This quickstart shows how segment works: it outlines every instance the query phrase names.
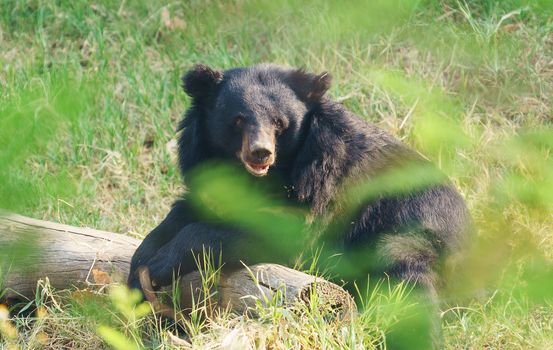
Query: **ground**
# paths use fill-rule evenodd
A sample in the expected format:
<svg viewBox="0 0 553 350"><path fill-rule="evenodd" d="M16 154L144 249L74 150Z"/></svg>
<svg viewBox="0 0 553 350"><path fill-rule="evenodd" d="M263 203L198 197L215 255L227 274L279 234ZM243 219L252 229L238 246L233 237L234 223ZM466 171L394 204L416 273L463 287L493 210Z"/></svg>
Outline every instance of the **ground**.
<svg viewBox="0 0 553 350"><path fill-rule="evenodd" d="M346 5L341 2L252 1L218 2L86 2L3 1L0 5L0 174L0 206L31 217L108 230L141 238L163 218L176 195L184 190L175 161L175 128L189 101L180 88L180 75L198 61L220 68L271 62L333 73L335 83L329 93L353 111L400 137L433 161L450 176L467 201L478 231L474 252L461 273L463 291L444 291L441 316L447 349L517 349L553 347L552 279L547 266L553 256L553 166L551 162L553 74L553 6L549 1L489 0L417 2L407 0L369 1L364 5ZM0 332L3 345L18 345L25 348L108 348L121 333L137 346L167 348L175 346L167 332L153 317L125 311L125 297L113 292L110 299L100 295L83 299L84 291L52 291L46 288L28 307L40 307L34 318L18 316L6 323L3 309L0 315ZM196 347L236 346L287 348L293 347L378 348L391 324L410 308L403 303L405 290L401 288L366 297L366 310L353 324L326 324L314 311L299 318L279 308L269 309L260 320L225 315L204 321L194 319L188 327Z"/></svg>

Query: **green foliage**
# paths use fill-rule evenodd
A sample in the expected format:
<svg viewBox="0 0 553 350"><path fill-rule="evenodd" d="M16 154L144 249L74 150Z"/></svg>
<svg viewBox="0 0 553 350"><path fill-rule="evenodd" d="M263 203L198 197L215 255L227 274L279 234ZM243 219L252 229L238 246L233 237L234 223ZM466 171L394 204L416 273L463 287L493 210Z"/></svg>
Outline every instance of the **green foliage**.
<svg viewBox="0 0 553 350"><path fill-rule="evenodd" d="M112 347L117 350L136 350L141 349L135 343L131 341L127 338L121 333L114 329L104 326L100 326L97 330L98 334Z"/></svg>
<svg viewBox="0 0 553 350"><path fill-rule="evenodd" d="M273 254L280 257L296 255L292 252L300 252L306 243L302 233L305 229L304 220L306 212L287 203L280 203L271 198L270 194L262 190L261 183L247 174L238 167L225 164L218 164L208 163L196 171L188 181L198 190L190 194L190 200L207 216L213 219L236 224L259 234L257 243L259 249L253 249L261 254ZM237 202L237 198L243 199Z"/></svg>
<svg viewBox="0 0 553 350"><path fill-rule="evenodd" d="M97 331L100 336L110 345L117 350L130 350L143 348L141 339L139 322L146 316L151 313L151 308L149 304L142 301L142 294L137 290L130 290L125 286L112 286L109 292L109 296L119 315L118 319L122 323L118 326L123 326L125 329L125 334L120 332L114 328L103 325L98 326Z"/></svg>
<svg viewBox="0 0 553 350"><path fill-rule="evenodd" d="M61 127L67 127L75 123L89 101L86 91L87 87L70 79L66 72L54 72L47 77L33 81L25 87L15 88L8 93L0 107L0 122L3 126L0 130L0 182L4 183L0 190L0 207L12 210L17 210L27 206L37 206L42 198L57 193L63 193L68 196L71 192L72 184L66 169L62 169L57 173L47 173L40 180L36 178L32 179L25 173L26 160L36 155L46 153L47 145L55 138Z"/></svg>

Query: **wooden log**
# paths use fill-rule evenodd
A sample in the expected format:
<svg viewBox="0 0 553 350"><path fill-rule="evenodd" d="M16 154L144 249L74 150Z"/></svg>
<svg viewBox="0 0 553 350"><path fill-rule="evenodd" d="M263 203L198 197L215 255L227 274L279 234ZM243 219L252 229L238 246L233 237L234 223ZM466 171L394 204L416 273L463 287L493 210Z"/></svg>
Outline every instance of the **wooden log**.
<svg viewBox="0 0 553 350"><path fill-rule="evenodd" d="M185 314L193 309L193 302L205 309L209 315L215 308L229 308L240 314L247 313L255 315L258 306L265 307L269 305L291 307L316 305L325 315L335 317L339 319L349 319L356 310L356 306L350 294L341 287L322 278L307 274L278 264L263 263L227 271L220 272L218 285L210 289L202 279L200 272L196 271L188 274L181 278L178 285L180 296L179 305ZM170 293L170 288L164 288L158 293L153 292L147 270L141 270L141 283L145 288L146 297L156 308L159 312L169 317L175 317L174 309L168 302L162 303L157 295ZM209 300L205 298L206 294L210 295Z"/></svg>
<svg viewBox="0 0 553 350"><path fill-rule="evenodd" d="M3 272L3 296L10 298L21 296L31 298L35 295L37 280L48 277L51 286L56 289L102 287L113 282L124 283L128 274L131 257L141 241L119 234L86 228L81 228L9 214L0 216L0 248L21 245L22 241L27 247L20 250L14 249L12 254L5 255L0 261L5 265L7 259L11 264L11 268ZM258 264L229 271L224 270L219 277L219 282L210 293L213 304L219 307L229 307L236 312L242 313L252 309L257 304L277 303L281 305L308 304L312 302L316 291L317 305L328 307L341 317L348 317L356 308L351 296L342 288L319 277L314 276L276 264ZM192 309L192 300L197 302L203 298L204 286L200 272L195 271L180 278L179 284L181 308L186 311ZM174 314L172 308L161 302L152 290L147 270L142 270L141 280L147 298L159 311L168 316Z"/></svg>
<svg viewBox="0 0 553 350"><path fill-rule="evenodd" d="M12 254L5 254L1 261L4 266L2 285L5 291L4 296L10 298L20 296L33 298L35 294L38 280L48 277L51 286L57 289L65 289L74 286L79 288L104 285L111 280L120 282L124 281L129 272L130 260L140 241L124 235L85 228L81 228L39 220L13 214L0 215L0 247L15 247Z"/></svg>

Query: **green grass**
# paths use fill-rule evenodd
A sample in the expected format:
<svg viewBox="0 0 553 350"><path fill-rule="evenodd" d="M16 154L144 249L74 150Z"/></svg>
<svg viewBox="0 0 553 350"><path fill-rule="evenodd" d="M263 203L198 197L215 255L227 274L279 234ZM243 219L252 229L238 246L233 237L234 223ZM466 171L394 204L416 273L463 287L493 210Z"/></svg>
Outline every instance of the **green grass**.
<svg viewBox="0 0 553 350"><path fill-rule="evenodd" d="M553 30L553 2L544 0L452 0L442 1L378 0L347 4L340 1L217 1L151 2L4 0L0 7L0 207L33 217L142 237L165 216L172 201L185 190L175 165L175 128L189 101L179 86L182 73L194 63L202 62L221 69L267 61L305 67L312 72L330 71L335 79L329 95L344 102L346 107L394 134L432 159L451 177L466 199L478 229L474 252L443 296L443 328L448 349L545 349L553 347L552 275L546 267L553 257L553 166L552 162ZM378 348L393 325L409 307L401 290L385 288L365 298L366 310L353 324L327 324L314 311L297 317L280 308L269 310L259 320L225 314L211 318L190 342L199 348L233 343L236 347L313 348ZM103 323L144 347L175 348L165 328L153 317L112 311L111 303L121 304L102 295L82 303L76 292L46 290L30 307L42 310L33 318L18 316L6 323L0 314L0 337L5 345L16 344L24 348L108 348L100 334L117 342L117 335L96 330Z"/></svg>

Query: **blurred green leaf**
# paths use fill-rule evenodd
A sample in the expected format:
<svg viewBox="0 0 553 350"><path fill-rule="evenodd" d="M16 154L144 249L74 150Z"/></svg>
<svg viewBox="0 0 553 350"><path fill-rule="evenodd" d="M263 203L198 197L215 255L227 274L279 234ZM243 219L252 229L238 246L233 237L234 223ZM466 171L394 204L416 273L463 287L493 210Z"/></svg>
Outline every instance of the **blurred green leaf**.
<svg viewBox="0 0 553 350"><path fill-rule="evenodd" d="M69 196L76 189L67 169L47 172L40 178L30 176L28 167L30 158L35 158L40 155L44 157L55 138L61 139L64 127L67 134L67 128L76 122L91 101L91 87L84 83L80 83L71 78L65 73L53 73L50 78L40 81L35 81L23 88L15 90L12 96L0 104L0 167L0 208L18 211L25 207L36 206L42 198L50 196Z"/></svg>
<svg viewBox="0 0 553 350"><path fill-rule="evenodd" d="M117 350L138 350L142 348L138 346L129 339L125 337L122 333L112 328L104 326L98 326L97 333L111 346Z"/></svg>
<svg viewBox="0 0 553 350"><path fill-rule="evenodd" d="M135 289L131 290L125 285L115 285L110 288L109 295L116 309L124 315L126 319L134 321L134 320L142 318L151 313L151 309L148 303L143 302L143 297L141 292Z"/></svg>
<svg viewBox="0 0 553 350"><path fill-rule="evenodd" d="M209 219L232 224L250 231L258 238L259 247L272 247L264 252L268 255L272 251L283 256L294 256L294 252L299 252L306 242L305 231L305 211L288 203L282 198L283 188L276 188L281 198L270 196L269 188L265 187L258 179L254 179L239 167L226 164L220 164L208 162L196 171L188 180L195 190L188 195L190 201ZM259 250L260 254L264 250Z"/></svg>

